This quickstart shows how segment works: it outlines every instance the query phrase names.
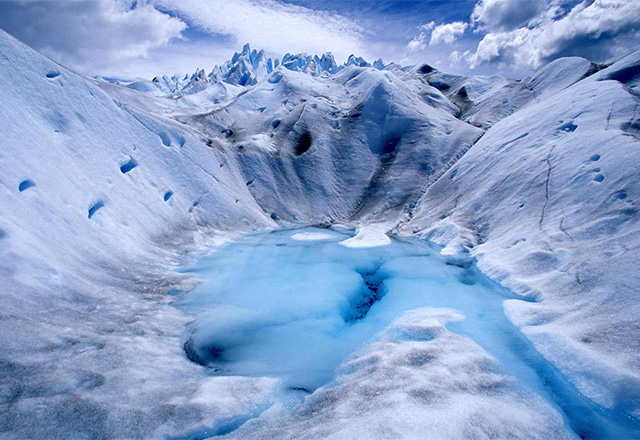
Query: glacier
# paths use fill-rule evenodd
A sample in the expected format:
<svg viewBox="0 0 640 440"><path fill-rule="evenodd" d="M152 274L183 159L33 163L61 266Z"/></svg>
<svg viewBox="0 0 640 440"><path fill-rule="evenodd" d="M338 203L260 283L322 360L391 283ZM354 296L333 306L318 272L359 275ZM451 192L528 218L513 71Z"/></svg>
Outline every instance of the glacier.
<svg viewBox="0 0 640 440"><path fill-rule="evenodd" d="M632 434L640 432L640 342L637 263L639 250L638 179L640 52L634 52L600 65L577 57L557 59L527 79L450 75L426 65L370 64L355 55L339 66L331 55L294 54L275 61L248 46L212 71L124 84L81 76L49 60L0 30L0 136L0 286L0 431L3 438L195 438L204 433L251 438L420 438L428 431L432 438L597 438L598 432L569 426L564 411L502 369L500 357L459 329L463 311L447 305L413 309L378 328L375 338L349 355L330 381L291 407L278 397L282 381L268 374L220 375L188 359L185 344L195 317L180 307L204 282L178 269L212 246L215 253L268 229L297 231L299 243L322 243L320 234L346 233L345 251L377 253L395 239L434 242L448 267L474 267L513 295L498 301L505 324L513 327L555 381ZM313 225L327 228L324 233L296 229ZM420 263L397 271L427 269Z"/></svg>

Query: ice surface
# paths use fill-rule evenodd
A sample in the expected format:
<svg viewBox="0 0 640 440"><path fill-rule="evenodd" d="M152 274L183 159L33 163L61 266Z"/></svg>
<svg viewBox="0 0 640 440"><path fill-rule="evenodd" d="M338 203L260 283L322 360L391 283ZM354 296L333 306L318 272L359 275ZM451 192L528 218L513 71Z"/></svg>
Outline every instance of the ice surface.
<svg viewBox="0 0 640 440"><path fill-rule="evenodd" d="M168 304L195 286L195 280L170 269L205 244L231 241L238 232L304 224L364 226L376 225L378 238L392 232L432 239L445 247L442 252L462 273L474 258L482 271L523 297L505 302L506 321L500 313L490 314L504 336L511 322L525 334L523 354L533 355L535 375L552 384L561 408L585 436L615 437L616 426L633 426L640 413L640 331L638 327L638 223L640 118L638 114L639 52L599 66L579 58L560 59L526 80L448 75L428 66L369 65L354 55L341 67L329 56L291 56L293 71L249 47L219 68L128 85L84 78L47 59L0 31L0 120L0 398L0 430L2 438L167 438L208 430L221 434L253 417L263 433L271 431L268 420L288 420L287 429L338 418L340 422L323 427L326 438L353 428L367 438L376 425L378 437L408 437L428 426L399 418L392 400L405 401L419 375L387 382L380 392L382 405L371 409L371 419L348 404L372 389L368 374L354 374L317 391L317 396L341 395L334 406L304 406L327 418L288 419L275 398L276 380L257 377L212 376L210 371L187 360L182 349L185 325L193 318ZM454 305L468 316L464 321L444 324L460 342L464 371L477 371L474 353L490 354L524 384L525 372L488 342L472 311ZM353 310L342 300L354 327L374 318L386 300L372 277L364 279L349 269L329 300L335 301L354 280L368 288ZM378 365L394 365L408 345L393 339L375 349ZM500 427L488 432L441 423L430 427L462 437L500 437ZM291 243L335 245L342 252L379 253L394 246L348 249L330 239ZM540 427L558 426L556 417L541 409ZM486 413L515 414L499 410L500 399L486 401ZM397 276L384 284L412 286ZM533 384L526 393L540 393Z"/></svg>
<svg viewBox="0 0 640 440"><path fill-rule="evenodd" d="M636 176L638 139L627 131L637 120L638 99L623 83L607 79L628 68L632 57L626 57L621 67L614 65L525 107L494 125L472 149L426 191L410 223L420 236L432 238L453 251L471 251L483 271L518 293L543 300L539 303L511 302L507 309L509 318L523 329L546 358L552 360L580 391L604 407L639 416L640 350L637 333L637 262L640 249L634 239L640 226L637 206L640 190ZM583 60L570 59L564 63L570 66L576 64L588 68ZM553 68L563 67L560 60Z"/></svg>

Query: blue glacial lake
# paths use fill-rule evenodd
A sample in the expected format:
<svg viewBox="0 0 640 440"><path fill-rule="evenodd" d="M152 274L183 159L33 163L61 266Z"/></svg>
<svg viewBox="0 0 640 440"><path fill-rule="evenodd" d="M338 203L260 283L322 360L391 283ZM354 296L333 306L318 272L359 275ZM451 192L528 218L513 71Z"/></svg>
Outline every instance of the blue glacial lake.
<svg viewBox="0 0 640 440"><path fill-rule="evenodd" d="M295 402L334 379L338 367L349 355L373 340L378 333L407 310L426 307L456 309L466 316L464 320L447 324L449 330L473 340L500 362L506 374L514 376L525 386L542 396L563 415L568 428L583 438L633 438L640 433L640 426L625 415L604 409L581 396L569 382L535 350L533 346L505 316L502 303L507 299L520 299L483 275L470 260L444 260L436 247L415 239L393 239L389 245L370 248L348 248L339 243L353 236L353 231L314 228L280 230L246 235L242 240L221 245L182 271L204 280L195 290L181 296L175 305L198 317L188 329L184 350L189 359L208 368L211 374L274 377L281 379L283 395Z"/></svg>

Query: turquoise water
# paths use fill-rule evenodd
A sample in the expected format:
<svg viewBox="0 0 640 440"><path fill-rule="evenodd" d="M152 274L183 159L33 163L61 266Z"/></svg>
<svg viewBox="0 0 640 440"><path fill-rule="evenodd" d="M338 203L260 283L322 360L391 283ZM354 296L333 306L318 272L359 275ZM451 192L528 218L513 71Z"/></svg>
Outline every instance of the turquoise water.
<svg viewBox="0 0 640 440"><path fill-rule="evenodd" d="M302 396L333 380L336 369L349 355L369 342L396 318L406 311L424 307L441 307L459 310L466 316L465 320L448 324L448 329L475 341L500 362L505 372L544 398L562 414L568 427L583 438L640 438L640 425L628 416L601 408L581 396L565 378L534 349L532 345L506 317L503 310L503 300L517 297L487 278L468 260L446 261L439 256L437 249L422 241L393 239L390 245L363 249L348 248L338 244L353 235L351 231L307 228L300 230L283 230L249 235L240 241L221 245L184 271L206 280L193 291L181 296L177 305L198 317L191 326L184 348L188 358L212 370L215 374L276 377L282 380L282 393ZM301 233L323 234L321 240L303 241L294 239ZM222 428L210 432L226 431Z"/></svg>

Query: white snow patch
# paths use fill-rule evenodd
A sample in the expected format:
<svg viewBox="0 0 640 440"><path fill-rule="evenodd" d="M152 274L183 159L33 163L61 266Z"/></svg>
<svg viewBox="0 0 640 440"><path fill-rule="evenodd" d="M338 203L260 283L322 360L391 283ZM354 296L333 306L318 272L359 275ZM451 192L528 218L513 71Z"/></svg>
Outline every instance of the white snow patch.
<svg viewBox="0 0 640 440"><path fill-rule="evenodd" d="M294 234L291 238L295 240L302 241L311 241L324 240L332 238L330 234L319 232L302 232Z"/></svg>
<svg viewBox="0 0 640 440"><path fill-rule="evenodd" d="M371 224L369 225L360 225L357 229L356 235L353 237L340 242L341 245L352 248L366 248L390 245L391 240L386 233L388 229L387 225L377 224Z"/></svg>

